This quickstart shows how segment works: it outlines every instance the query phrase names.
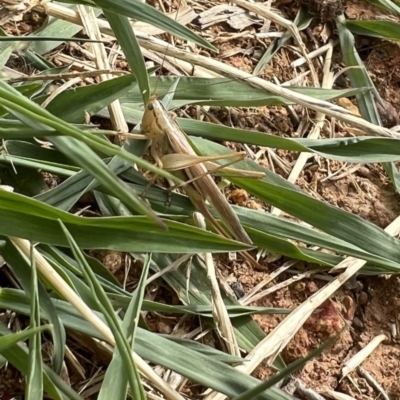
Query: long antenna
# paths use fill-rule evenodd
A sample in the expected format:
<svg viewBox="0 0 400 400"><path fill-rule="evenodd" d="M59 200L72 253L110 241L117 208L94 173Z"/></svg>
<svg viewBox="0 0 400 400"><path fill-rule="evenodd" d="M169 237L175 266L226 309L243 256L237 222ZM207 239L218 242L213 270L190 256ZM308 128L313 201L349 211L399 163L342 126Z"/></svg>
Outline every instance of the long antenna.
<svg viewBox="0 0 400 400"><path fill-rule="evenodd" d="M160 72L162 71L166 58L170 43L168 43L165 49L163 56L162 62L160 68ZM181 4L183 0L178 0L178 5L174 20L176 22L177 22ZM157 78L153 93L152 92L153 96L156 92L157 87L158 83L158 79ZM171 38L172 42L174 40L172 35L171 34ZM162 8L162 2L160 2Z"/></svg>

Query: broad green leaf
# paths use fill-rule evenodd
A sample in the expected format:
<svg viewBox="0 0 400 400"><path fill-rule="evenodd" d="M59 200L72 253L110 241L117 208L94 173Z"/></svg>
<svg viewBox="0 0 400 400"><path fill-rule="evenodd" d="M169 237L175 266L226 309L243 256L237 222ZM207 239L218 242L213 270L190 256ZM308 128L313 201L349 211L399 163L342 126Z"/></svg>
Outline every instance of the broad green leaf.
<svg viewBox="0 0 400 400"><path fill-rule="evenodd" d="M173 341L183 346L190 348L195 351L199 352L208 356L218 361L233 365L233 364L238 365L243 363L243 359L240 357L233 356L227 353L225 353L212 347L196 341L183 338L178 336L168 335L160 335L171 341Z"/></svg>
<svg viewBox="0 0 400 400"><path fill-rule="evenodd" d="M167 77L150 77L150 90L160 98L164 97L172 92L174 96L168 109L175 108L190 104L216 106L231 106L254 107L265 105L284 105L293 103L283 98L259 88L252 87L246 83L246 80L233 80L226 78L175 77ZM370 90L366 88L327 89L291 86L291 90L323 100L331 100L343 97L349 97ZM142 93L136 88L120 99L121 103L134 108L138 111L143 111ZM174 90L170 89L176 85Z"/></svg>
<svg viewBox="0 0 400 400"><path fill-rule="evenodd" d="M348 162L361 163L396 161L400 159L400 140L392 138L363 137L328 139L297 139L281 137L271 134L247 130L233 128L190 119L178 118L177 121L182 128L187 134L219 141L230 141L293 151L314 153L329 159Z"/></svg>
<svg viewBox="0 0 400 400"><path fill-rule="evenodd" d="M248 248L248 246L190 226L172 221L166 221L168 231L156 226L145 217L88 218L74 216L24 196L0 190L0 234L18 237L43 243L68 247L68 243L60 231L57 220L61 220L67 227L81 248L90 249L110 249L122 251L161 252L191 253L212 252L240 251ZM99 228L103 234L98 236ZM24 225L17 222L24 221ZM42 229L37 229L38 225Z"/></svg>

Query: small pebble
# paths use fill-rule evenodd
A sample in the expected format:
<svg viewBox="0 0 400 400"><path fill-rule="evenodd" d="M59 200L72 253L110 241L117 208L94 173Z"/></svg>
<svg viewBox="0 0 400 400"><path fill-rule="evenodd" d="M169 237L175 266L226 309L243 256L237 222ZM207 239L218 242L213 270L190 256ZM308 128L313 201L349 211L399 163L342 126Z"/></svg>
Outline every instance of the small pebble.
<svg viewBox="0 0 400 400"><path fill-rule="evenodd" d="M363 322L357 317L356 316L353 320L353 324L358 327L361 328L365 327L364 326Z"/></svg>
<svg viewBox="0 0 400 400"><path fill-rule="evenodd" d="M230 285L237 298L238 299L242 298L245 294L244 289L241 283L239 282L234 282Z"/></svg>
<svg viewBox="0 0 400 400"><path fill-rule="evenodd" d="M368 296L366 292L362 291L358 294L357 299L358 304L362 305L367 303L368 301Z"/></svg>

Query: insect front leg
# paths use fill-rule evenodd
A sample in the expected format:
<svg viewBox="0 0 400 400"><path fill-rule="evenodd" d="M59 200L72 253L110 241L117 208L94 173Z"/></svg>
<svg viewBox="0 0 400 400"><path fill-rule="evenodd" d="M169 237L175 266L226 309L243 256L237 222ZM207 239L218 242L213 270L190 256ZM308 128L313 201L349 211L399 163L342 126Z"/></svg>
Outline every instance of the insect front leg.
<svg viewBox="0 0 400 400"><path fill-rule="evenodd" d="M166 150L167 145L166 138L162 137L158 140L153 140L150 150L151 155L156 163L158 167L163 168L162 155ZM172 193L174 182L167 179L169 187L165 189L167 192L167 198L165 204L166 207L170 207L172 200ZM149 183L148 188L150 188L152 184L154 184L156 177L154 177L152 181Z"/></svg>
<svg viewBox="0 0 400 400"><path fill-rule="evenodd" d="M150 147L150 153L156 163L158 167L163 168L163 163L162 163L159 151L159 141L155 140L153 140ZM157 178L156 174L149 179L149 180L146 186L141 195L141 197L145 199L146 195L149 190L154 184ZM169 195L167 202L169 201L170 197Z"/></svg>

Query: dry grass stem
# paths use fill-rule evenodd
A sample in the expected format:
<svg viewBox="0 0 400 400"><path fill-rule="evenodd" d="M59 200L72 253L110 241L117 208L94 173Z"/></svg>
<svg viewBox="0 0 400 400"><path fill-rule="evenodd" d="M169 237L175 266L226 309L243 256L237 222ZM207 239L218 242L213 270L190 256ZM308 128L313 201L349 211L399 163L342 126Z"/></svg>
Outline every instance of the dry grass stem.
<svg viewBox="0 0 400 400"><path fill-rule="evenodd" d="M243 0L232 0L232 2L257 14L268 20L272 21L277 24L285 27L291 34L299 47L301 52L307 63L311 72L313 83L315 87L319 87L319 82L317 74L313 65L308 55L306 46L304 44L301 38L300 33L296 25L292 21L288 20L273 12L263 5L255 3L251 3L247 1Z"/></svg>
<svg viewBox="0 0 400 400"><path fill-rule="evenodd" d="M309 53L308 56L310 60L315 58L323 54L327 51L333 46L334 48L338 41L334 41L336 42L326 44ZM294 68L296 68L302 66L307 61L303 58L305 57L300 57L300 58L294 61L289 64Z"/></svg>
<svg viewBox="0 0 400 400"><path fill-rule="evenodd" d="M212 313L217 330L220 334L228 350L229 354L237 356L240 356L240 352L232 325L224 302L221 293L217 279L213 258L211 253L205 253L204 256L207 272L207 276L211 288L212 296L212 307L213 305ZM206 224L204 216L197 212L194 215L195 225L204 230L206 229Z"/></svg>
<svg viewBox="0 0 400 400"><path fill-rule="evenodd" d="M295 379L295 385L297 394L298 394L303 398L307 400L325 400L325 398L313 390L309 388L307 388L304 382L299 379Z"/></svg>
<svg viewBox="0 0 400 400"><path fill-rule="evenodd" d="M346 109L323 100L319 100L307 95L297 93L283 86L279 86L247 73L229 65L198 54L192 54L176 48L167 48L152 40L144 40L139 37L139 42L145 47L161 53L165 51L168 55L183 59L186 61L223 74L235 80L243 80L252 85L270 92L302 106L315 110L359 128L372 135L386 137L399 137L393 132L389 129L376 125L354 115Z"/></svg>
<svg viewBox="0 0 400 400"><path fill-rule="evenodd" d="M387 393L386 393L382 387L369 372L365 370L361 367L358 367L357 370L358 373L367 380L367 381L380 395L384 400L391 400Z"/></svg>
<svg viewBox="0 0 400 400"><path fill-rule="evenodd" d="M379 345L382 342L388 338L383 334L377 336L370 342L361 350L357 353L350 359L347 361L342 369L342 379L354 370L364 362L366 358L368 358Z"/></svg>
<svg viewBox="0 0 400 400"><path fill-rule="evenodd" d="M296 282L301 281L301 280L310 278L316 271L317 270L311 270L297 275L284 281L280 282L277 284L265 290L253 295L251 298L247 299L245 303L243 301L243 305L247 305L251 302L255 302L261 299L266 296L278 291Z"/></svg>
<svg viewBox="0 0 400 400"><path fill-rule="evenodd" d="M60 94L69 88L73 86L81 81L81 77L76 77L72 79L59 86L45 99L41 105L41 107L46 108L50 102Z"/></svg>
<svg viewBox="0 0 400 400"><path fill-rule="evenodd" d="M78 9L81 20L89 38L99 40L102 38L100 30L97 21L98 21L95 15L92 7L86 7L78 4ZM115 130L122 132L129 130L119 100L114 100L108 107L111 121ZM91 43L91 45L95 58L97 69L104 70L110 69L108 58L105 47L103 43ZM103 82L113 78L111 75L103 74L105 75L100 75L100 80Z"/></svg>
<svg viewBox="0 0 400 400"><path fill-rule="evenodd" d="M254 301L253 298L260 290L275 279L282 273L295 264L298 261L289 261L270 274L267 278L263 280L255 286L243 297L238 301L243 305L247 305Z"/></svg>
<svg viewBox="0 0 400 400"><path fill-rule="evenodd" d="M327 396L335 400L356 400L355 398L346 394L339 392L334 391L329 389L325 389L321 390L321 392L322 394Z"/></svg>

